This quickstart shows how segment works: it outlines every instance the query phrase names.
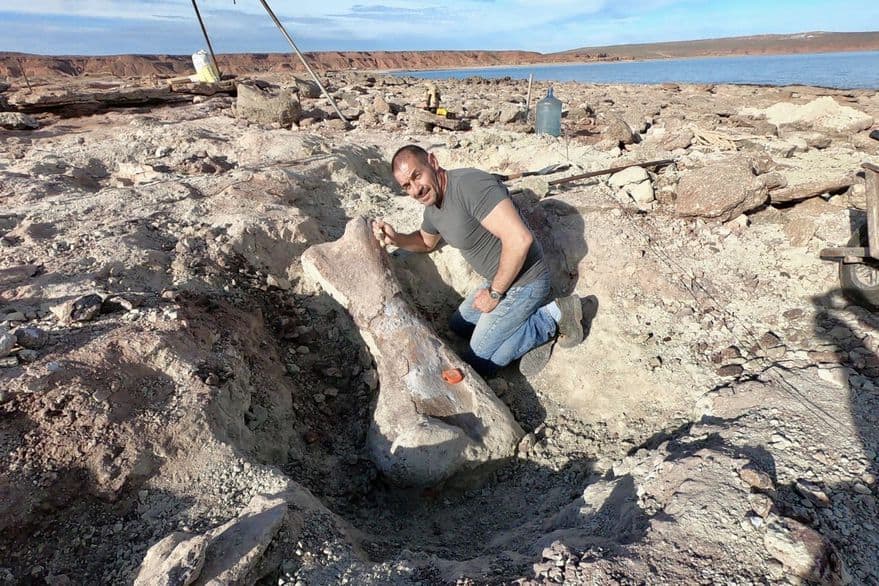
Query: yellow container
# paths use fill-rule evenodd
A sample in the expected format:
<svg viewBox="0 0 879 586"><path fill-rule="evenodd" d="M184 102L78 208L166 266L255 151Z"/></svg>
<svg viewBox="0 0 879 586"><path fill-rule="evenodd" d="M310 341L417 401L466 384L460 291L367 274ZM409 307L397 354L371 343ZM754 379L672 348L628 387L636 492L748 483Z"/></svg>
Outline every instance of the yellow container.
<svg viewBox="0 0 879 586"><path fill-rule="evenodd" d="M220 77L218 69L208 53L204 50L200 50L192 55L192 59L196 72L196 77L198 81L213 83L220 81Z"/></svg>

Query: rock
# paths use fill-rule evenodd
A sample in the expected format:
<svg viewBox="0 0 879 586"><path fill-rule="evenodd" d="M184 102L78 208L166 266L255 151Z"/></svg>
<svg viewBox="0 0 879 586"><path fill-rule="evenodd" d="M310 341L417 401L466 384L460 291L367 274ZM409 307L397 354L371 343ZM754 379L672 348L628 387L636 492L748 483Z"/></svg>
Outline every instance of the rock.
<svg viewBox="0 0 879 586"><path fill-rule="evenodd" d="M18 353L18 357L21 362L28 363L33 362L38 359L39 353L35 350L27 349L23 349Z"/></svg>
<svg viewBox="0 0 879 586"><path fill-rule="evenodd" d="M521 106L517 104L505 103L500 108L498 118L498 122L502 124L509 124L517 122L524 121L525 113Z"/></svg>
<svg viewBox="0 0 879 586"><path fill-rule="evenodd" d="M51 307L51 310L56 316L61 323L68 323L74 321L90 321L100 313L104 299L99 294L89 294L74 300L68 301L58 306Z"/></svg>
<svg viewBox="0 0 879 586"><path fill-rule="evenodd" d="M686 149L690 147L695 136L693 130L686 128L667 132L660 142L661 146L670 151L681 149Z"/></svg>
<svg viewBox="0 0 879 586"><path fill-rule="evenodd" d="M209 539L203 535L196 535L184 532L174 532L161 540L149 549L134 580L134 586L187 586L198 578L205 560L205 551Z"/></svg>
<svg viewBox="0 0 879 586"><path fill-rule="evenodd" d="M302 114L302 110L297 95L289 90L263 90L246 84L238 84L237 89L236 113L238 117L261 125L279 124L284 127L288 127L299 120Z"/></svg>
<svg viewBox="0 0 879 586"><path fill-rule="evenodd" d="M41 265L25 264L27 265L19 265L6 268L0 270L0 286L4 287L24 281L40 272Z"/></svg>
<svg viewBox="0 0 879 586"><path fill-rule="evenodd" d="M48 342L48 333L41 328L34 326L20 327L15 333L17 343L24 348L36 350L42 348Z"/></svg>
<svg viewBox="0 0 879 586"><path fill-rule="evenodd" d="M741 213L740 215L725 223L724 225L728 228L732 230L733 232L740 233L746 229L750 224L750 220L747 215Z"/></svg>
<svg viewBox="0 0 879 586"><path fill-rule="evenodd" d="M741 375L744 371L743 366L736 364L725 365L718 368L716 372L718 376L727 377L735 377Z"/></svg>
<svg viewBox="0 0 879 586"><path fill-rule="evenodd" d="M26 321L25 315L18 311L12 311L1 316L0 317L0 321L17 322L21 322Z"/></svg>
<svg viewBox="0 0 879 586"><path fill-rule="evenodd" d="M774 333L770 331L767 331L759 338L758 343L760 347L764 349L768 349L776 347L781 345L782 343L781 339Z"/></svg>
<svg viewBox="0 0 879 586"><path fill-rule="evenodd" d="M16 344L16 336L11 333L5 328L0 328L0 358L8 356Z"/></svg>
<svg viewBox="0 0 879 586"><path fill-rule="evenodd" d="M761 490L770 490L774 488L774 483L770 476L764 472L757 469L750 465L745 465L739 472L739 477L751 487Z"/></svg>
<svg viewBox="0 0 879 586"><path fill-rule="evenodd" d="M770 199L773 204L784 203L802 200L820 196L826 193L843 192L856 182L853 174L848 173L840 174L836 177L826 178L817 178L805 183L801 183L793 185L789 185L770 191Z"/></svg>
<svg viewBox="0 0 879 586"><path fill-rule="evenodd" d="M295 78L295 86L300 96L305 98L314 99L321 97L322 93L319 85L315 81L306 79Z"/></svg>
<svg viewBox="0 0 879 586"><path fill-rule="evenodd" d="M271 287L283 290L289 290L292 286L290 281L286 278L282 277L276 277L272 275L268 275L266 281L268 286Z"/></svg>
<svg viewBox="0 0 879 586"><path fill-rule="evenodd" d="M811 131L793 131L788 127L784 126L780 128L778 133L780 138L788 140L796 140L801 141L809 148L823 149L829 147L832 142L832 138L823 133Z"/></svg>
<svg viewBox="0 0 879 586"><path fill-rule="evenodd" d="M605 142L614 146L633 144L636 139L631 127L621 118L616 116L610 116L606 126L602 132L602 143Z"/></svg>
<svg viewBox="0 0 879 586"><path fill-rule="evenodd" d="M377 95L373 101L373 111L377 114L386 114L392 112L390 104L383 98Z"/></svg>
<svg viewBox="0 0 879 586"><path fill-rule="evenodd" d="M569 121L577 123L587 123L591 121L595 114L593 108L587 103L583 103L568 110L566 117Z"/></svg>
<svg viewBox="0 0 879 586"><path fill-rule="evenodd" d="M753 493L748 495L748 500L753 512L764 519L768 517L773 507L773 500L766 495L759 493Z"/></svg>
<svg viewBox="0 0 879 586"><path fill-rule="evenodd" d="M0 128L4 128L10 130L31 130L39 128L40 124L36 119L29 115L17 112L0 112Z"/></svg>
<svg viewBox="0 0 879 586"><path fill-rule="evenodd" d="M649 179L649 174L643 167L633 166L613 174L608 179L608 184L615 189L619 189L631 184L635 184L640 183Z"/></svg>
<svg viewBox="0 0 879 586"><path fill-rule="evenodd" d="M780 173L776 172L769 172L759 176L759 178L767 190L771 190L786 187L788 183L786 177Z"/></svg>
<svg viewBox="0 0 879 586"><path fill-rule="evenodd" d="M830 500L826 493L819 487L810 481L803 479L797 479L794 484L795 489L812 503L817 506L822 508L829 507L831 504Z"/></svg>
<svg viewBox="0 0 879 586"><path fill-rule="evenodd" d="M849 584L850 578L840 556L831 543L816 531L792 519L782 517L768 525L764 538L764 544L769 554L782 563L787 571L802 579L811 580L824 584Z"/></svg>
<svg viewBox="0 0 879 586"><path fill-rule="evenodd" d="M287 500L290 496L283 493L279 495L256 495L236 518L210 531L205 535L209 542L204 561L204 565L199 576L199 583L212 584L248 584L256 581L249 576L259 562L262 555L280 528L288 509Z"/></svg>
<svg viewBox="0 0 879 586"><path fill-rule="evenodd" d="M626 188L627 192L638 205L642 209L655 200L655 195L653 186L650 181L645 181L635 185L631 185Z"/></svg>
<svg viewBox="0 0 879 586"><path fill-rule="evenodd" d="M675 213L681 216L698 216L717 219L724 222L764 204L767 199L767 189L752 172L749 162L739 158L732 158L708 166L691 170L683 175L677 185L677 196L675 202Z"/></svg>
<svg viewBox="0 0 879 586"><path fill-rule="evenodd" d="M507 408L475 371L455 354L401 295L401 288L390 268L390 258L375 239L365 218L355 218L348 223L344 236L340 240L311 247L303 254L302 261L306 274L323 285L324 289L351 314L375 360L381 385L367 439L370 456L380 471L399 485L434 486L458 473L474 471L487 463L512 456L523 433ZM464 374L464 381L455 384L445 382L440 374L448 368L459 368Z"/></svg>
<svg viewBox="0 0 879 586"><path fill-rule="evenodd" d="M868 129L873 125L874 120L871 116L847 106L841 106L830 96L823 96L803 105L799 105L788 102L780 102L764 110L746 109L741 112L747 115L765 116L766 120L778 127L781 132L784 125L803 130L812 129L833 132L846 137L857 132Z"/></svg>

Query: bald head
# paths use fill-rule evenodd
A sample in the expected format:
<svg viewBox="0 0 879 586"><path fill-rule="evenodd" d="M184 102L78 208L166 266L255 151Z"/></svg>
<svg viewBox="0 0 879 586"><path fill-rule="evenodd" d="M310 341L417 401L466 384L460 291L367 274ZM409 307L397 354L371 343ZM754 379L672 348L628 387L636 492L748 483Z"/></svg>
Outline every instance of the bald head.
<svg viewBox="0 0 879 586"><path fill-rule="evenodd" d="M429 155L427 151L418 145L413 144L409 144L398 149L393 156L391 162L392 174L397 171L400 161L409 157L415 157L420 163L429 164Z"/></svg>

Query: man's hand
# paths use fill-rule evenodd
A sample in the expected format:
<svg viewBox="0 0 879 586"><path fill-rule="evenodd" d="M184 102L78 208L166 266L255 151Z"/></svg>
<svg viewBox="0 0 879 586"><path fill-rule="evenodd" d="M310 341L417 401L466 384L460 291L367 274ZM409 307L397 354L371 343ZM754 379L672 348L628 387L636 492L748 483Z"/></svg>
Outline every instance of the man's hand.
<svg viewBox="0 0 879 586"><path fill-rule="evenodd" d="M475 297L473 303L473 307L484 313L489 313L495 309L500 302L500 300L492 299L488 288L484 288L479 291Z"/></svg>
<svg viewBox="0 0 879 586"><path fill-rule="evenodd" d="M384 248L389 244L397 246L400 246L397 240L397 234L393 226L380 219L372 221L372 229L375 237Z"/></svg>

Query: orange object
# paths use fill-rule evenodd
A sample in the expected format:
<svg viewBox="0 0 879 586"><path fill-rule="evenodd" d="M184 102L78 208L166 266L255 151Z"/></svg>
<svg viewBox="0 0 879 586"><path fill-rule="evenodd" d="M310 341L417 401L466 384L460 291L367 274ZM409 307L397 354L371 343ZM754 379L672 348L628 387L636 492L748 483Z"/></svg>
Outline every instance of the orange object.
<svg viewBox="0 0 879 586"><path fill-rule="evenodd" d="M454 368L450 369L442 371L442 377L445 382L452 384L456 384L461 382L464 378L463 372L460 369Z"/></svg>

